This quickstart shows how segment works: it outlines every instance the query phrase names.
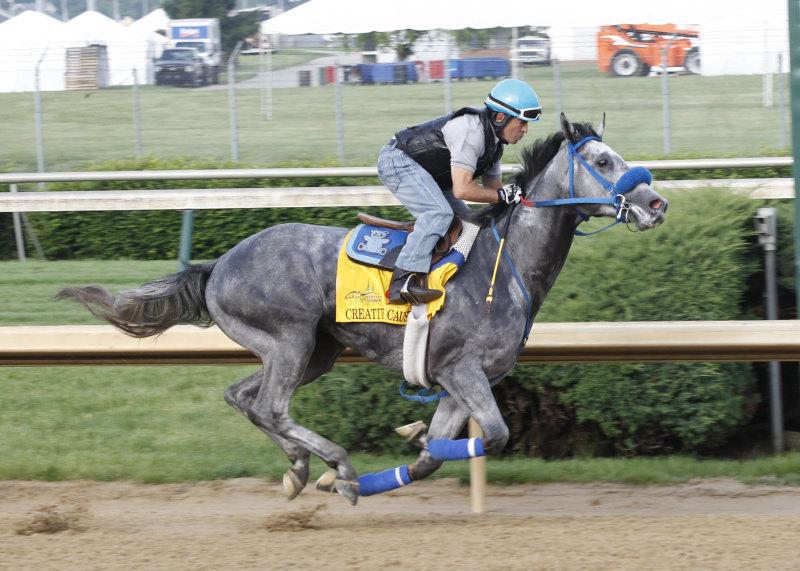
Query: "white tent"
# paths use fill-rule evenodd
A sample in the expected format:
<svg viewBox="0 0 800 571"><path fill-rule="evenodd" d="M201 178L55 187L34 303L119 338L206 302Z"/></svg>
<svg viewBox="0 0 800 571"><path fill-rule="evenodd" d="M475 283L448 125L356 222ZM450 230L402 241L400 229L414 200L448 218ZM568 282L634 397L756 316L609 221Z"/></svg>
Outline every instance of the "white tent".
<svg viewBox="0 0 800 571"><path fill-rule="evenodd" d="M129 27L138 31L152 32L167 31L170 19L167 14L161 7L150 12L146 15L132 23Z"/></svg>
<svg viewBox="0 0 800 571"><path fill-rule="evenodd" d="M152 58L153 48L147 40L127 27L96 11L87 11L66 22L69 27L76 30L84 35L92 45L106 45L110 86L125 85L133 85L135 69L138 83L147 83L152 65Z"/></svg>
<svg viewBox="0 0 800 571"><path fill-rule="evenodd" d="M705 22L700 26L700 41L701 65L703 75L726 75L787 73L790 68L788 19L785 3L783 13L778 12L769 13L770 1L764 6L760 6L749 18L742 18L739 14L728 15Z"/></svg>
<svg viewBox="0 0 800 571"><path fill-rule="evenodd" d="M128 28L146 39L150 45L150 51L148 55L149 62L160 56L164 48L169 41L168 37L159 31L166 31L170 20L164 10L160 8L149 13L142 18L130 24ZM152 83L152 74L148 74L148 83Z"/></svg>
<svg viewBox="0 0 800 571"><path fill-rule="evenodd" d="M88 42L82 34L63 23L42 13L33 11L25 11L0 25L0 92L15 92L36 91L36 72L38 67L39 89L43 91L57 91L64 90L66 86L66 54L67 48L88 46Z"/></svg>
<svg viewBox="0 0 800 571"><path fill-rule="evenodd" d="M673 0L668 3L661 0L613 0L599 6L596 1L580 0L563 0L559 2L521 2L517 0L406 0L399 2L392 0L312 0L262 23L262 34L305 34L360 33L409 29L422 30L537 26L584 27L621 23L658 22L689 23L694 21L698 12L708 4L722 6L731 3L712 0L702 3L686 0Z"/></svg>
<svg viewBox="0 0 800 571"><path fill-rule="evenodd" d="M563 0L556 2L521 2L517 0L406 0L401 3L394 0L312 0L260 24L262 34L352 34L409 29L419 30L539 26L552 28L555 54L560 59L583 59L596 41L591 29L604 25L623 24L694 24L700 27L700 47L704 71L708 62L708 73L753 73L774 72L777 53L785 53L784 61L788 61L788 7L785 0L762 0L755 6L751 0L669 0L613 0L600 5L594 0Z"/></svg>

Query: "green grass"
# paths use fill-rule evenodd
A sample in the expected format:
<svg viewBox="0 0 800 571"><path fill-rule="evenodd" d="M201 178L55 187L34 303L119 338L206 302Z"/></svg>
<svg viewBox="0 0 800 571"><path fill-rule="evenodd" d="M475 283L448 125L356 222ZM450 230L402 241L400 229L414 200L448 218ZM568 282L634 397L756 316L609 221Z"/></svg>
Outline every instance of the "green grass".
<svg viewBox="0 0 800 571"><path fill-rule="evenodd" d="M0 261L0 326L72 325L97 324L97 320L86 310L74 303L57 302L52 298L60 288L70 285L85 285L89 283L101 283L115 293L137 287L143 283L176 271L178 267L177 261L163 261L147 262L125 261L44 262L37 260L29 260L23 263L7 261Z"/></svg>
<svg viewBox="0 0 800 571"><path fill-rule="evenodd" d="M240 366L192 367L124 367L0 368L0 479L51 480L125 480L150 483L197 481L249 476L278 480L290 465L282 452L258 430L222 401L224 387L253 371L253 367ZM488 480L493 483L610 481L643 484L679 483L696 478L728 477L748 483L784 483L800 485L800 453L789 453L743 461L698 459L683 457L549 461L525 458L488 459ZM26 262L0 261L0 326L82 324L97 323L87 312L69 301L54 302L52 296L60 287L95 282L106 284L113 292L135 286L176 270L176 261L123 261ZM353 465L359 473L374 472L414 460L412 450L400 457L353 454ZM468 462L449 462L434 475L468 481ZM327 469L318 459L311 461L314 478ZM335 373L316 382L335 382Z"/></svg>
<svg viewBox="0 0 800 571"><path fill-rule="evenodd" d="M9 368L1 371L4 397L0 402L0 479L51 480L124 480L151 483L214 480L235 477L259 477L277 481L290 465L279 449L222 400L222 391L229 383L253 371L250 367L172 367ZM495 483L612 481L640 484L678 483L697 478L727 477L749 483L784 483L800 485L800 453L791 453L748 461L704 460L682 457L619 459L581 459L549 462L536 459L518 458L488 460L488 480ZM408 456L397 457L353 454L354 467L361 473L378 471L414 460L411 449ZM449 462L435 476L468 480L468 462ZM327 469L316 457L311 466L315 478Z"/></svg>
<svg viewBox="0 0 800 571"><path fill-rule="evenodd" d="M756 156L766 154L789 154L781 144L779 106L762 107L762 78L758 76L675 76L669 78L671 156ZM284 88L272 90L272 120L265 120L265 94L258 89L239 89L236 93L238 155L242 163L252 165L311 163L338 159L335 86ZM41 95L45 171L80 170L103 161L131 157L135 148L132 88L120 87L91 92L46 92ZM664 121L662 113L662 83L659 77L616 78L597 72L594 65L563 65L561 69L560 106L571 120L599 122L604 112L608 115L606 140L627 159L664 157ZM142 86L139 90L140 127L143 153L164 157L182 156L227 159L231 157L229 90L179 89L167 86ZM381 145L397 130L445 113L445 86L442 82L422 84L345 86L342 91L344 162L349 165L373 165ZM6 93L0 95L0 118L4 135L0 141L0 170L11 172L37 171L33 93ZM523 68L522 74L536 89L545 110L542 122L532 125L527 141L544 136L558 128L556 90L553 68ZM494 80L454 81L452 85L452 106L481 105ZM247 78L258 69L256 61L246 59L241 74ZM513 148L507 154L508 162L515 162Z"/></svg>

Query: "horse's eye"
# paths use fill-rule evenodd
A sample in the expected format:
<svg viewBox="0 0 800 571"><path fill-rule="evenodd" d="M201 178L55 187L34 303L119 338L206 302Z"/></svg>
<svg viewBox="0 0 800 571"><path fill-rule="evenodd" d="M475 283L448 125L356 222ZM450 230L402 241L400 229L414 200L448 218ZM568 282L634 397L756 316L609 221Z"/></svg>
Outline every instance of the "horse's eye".
<svg viewBox="0 0 800 571"><path fill-rule="evenodd" d="M608 160L604 159L602 159L598 161L598 166L602 168L607 166L608 164Z"/></svg>

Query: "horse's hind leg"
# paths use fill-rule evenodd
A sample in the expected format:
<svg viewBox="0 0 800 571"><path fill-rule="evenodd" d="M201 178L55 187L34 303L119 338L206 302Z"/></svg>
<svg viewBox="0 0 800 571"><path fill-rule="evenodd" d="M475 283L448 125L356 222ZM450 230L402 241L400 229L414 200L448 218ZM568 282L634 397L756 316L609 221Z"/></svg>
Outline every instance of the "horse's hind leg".
<svg viewBox="0 0 800 571"><path fill-rule="evenodd" d="M289 413L291 397L295 389L300 386L299 377L302 372L294 369L297 365L291 354L284 352L279 355L275 355L271 363L265 363L264 381L247 412L248 418L255 424L271 434L275 434L305 449L321 458L328 466L336 470L335 488L355 506L359 494L356 473L349 461L348 455L345 449L314 432L302 426L292 419Z"/></svg>
<svg viewBox="0 0 800 571"><path fill-rule="evenodd" d="M288 499L294 499L300 493L307 483L309 474L309 461L310 453L306 449L270 432L261 426L256 426L261 430L283 450L292 463L292 467L284 474L283 483ZM224 394L225 401L232 407L249 419L248 411L257 395L263 380L264 372L263 367L254 373L238 381L227 388Z"/></svg>
<svg viewBox="0 0 800 571"><path fill-rule="evenodd" d="M292 463L292 467L284 474L283 483L289 500L294 499L307 484L309 473L309 461L310 453L305 447L292 442L260 425L255 425L270 438L285 452ZM302 386L309 383L330 370L344 347L327 335L318 332L314 351L298 386ZM225 392L225 401L250 420L249 412L261 387L264 377L264 367L231 385Z"/></svg>

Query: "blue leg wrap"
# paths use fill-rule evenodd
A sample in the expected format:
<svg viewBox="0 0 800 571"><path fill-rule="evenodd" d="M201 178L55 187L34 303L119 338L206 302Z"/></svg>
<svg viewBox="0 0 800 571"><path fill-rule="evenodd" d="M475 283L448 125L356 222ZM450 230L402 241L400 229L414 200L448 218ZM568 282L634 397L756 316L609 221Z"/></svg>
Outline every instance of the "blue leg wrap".
<svg viewBox="0 0 800 571"><path fill-rule="evenodd" d="M428 441L427 446L428 451L434 458L442 460L452 460L473 458L485 455L482 438L471 438L469 439L452 440L446 439L433 439Z"/></svg>
<svg viewBox="0 0 800 571"><path fill-rule="evenodd" d="M408 467L404 465L399 467L386 470L379 473L368 473L359 477L359 496L368 496L392 490L413 483L408 473Z"/></svg>

